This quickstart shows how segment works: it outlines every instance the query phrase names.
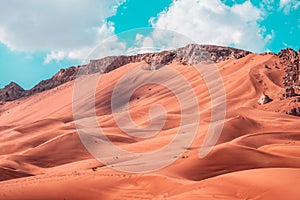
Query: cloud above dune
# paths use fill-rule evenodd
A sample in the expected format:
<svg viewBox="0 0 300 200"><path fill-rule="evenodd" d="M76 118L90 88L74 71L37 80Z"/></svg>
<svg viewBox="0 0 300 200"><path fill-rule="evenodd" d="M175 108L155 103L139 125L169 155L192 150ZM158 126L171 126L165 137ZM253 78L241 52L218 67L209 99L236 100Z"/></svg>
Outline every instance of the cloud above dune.
<svg viewBox="0 0 300 200"><path fill-rule="evenodd" d="M94 45L101 40L114 34L114 28L113 24L107 22L106 18L115 14L117 8L124 0L103 1L93 0L82 1L80 0L67 0L63 1L57 0L48 1L30 0L22 2L15 0L3 1L0 8L0 42L4 44L12 50L23 51L32 51L30 52L41 51L50 52L44 62L49 62L53 59L61 59L72 56L81 58L84 55L79 55L79 52L86 52L86 49Z"/></svg>
<svg viewBox="0 0 300 200"><path fill-rule="evenodd" d="M256 7L249 1L247 1L242 4L236 4L231 7L226 5L219 0L177 0L166 10L160 13L157 18L150 21L153 27L156 27L176 31L185 35L197 42L238 47L257 52L264 51L266 44L271 37L270 35L264 36L265 29L259 25L258 21L262 19L263 15L262 11Z"/></svg>

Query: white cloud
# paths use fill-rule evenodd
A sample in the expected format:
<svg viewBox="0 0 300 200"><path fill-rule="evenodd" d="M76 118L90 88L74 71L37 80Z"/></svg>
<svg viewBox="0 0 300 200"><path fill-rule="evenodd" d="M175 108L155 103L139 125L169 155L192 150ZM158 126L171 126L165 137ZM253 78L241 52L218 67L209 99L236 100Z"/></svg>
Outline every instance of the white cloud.
<svg viewBox="0 0 300 200"><path fill-rule="evenodd" d="M44 60L44 64L47 64L52 62L53 61L59 62L60 61L66 59L82 60L86 58L90 54L93 49L92 47L81 47L81 48L73 50L67 51L52 51L46 55L46 57Z"/></svg>
<svg viewBox="0 0 300 200"><path fill-rule="evenodd" d="M143 35L141 34L136 34L136 39L135 37L136 41L137 41L141 40L143 37Z"/></svg>
<svg viewBox="0 0 300 200"><path fill-rule="evenodd" d="M150 50L154 47L154 43L152 38L150 37L145 37L142 43L142 46L139 52L140 53L147 53L149 52L149 48Z"/></svg>
<svg viewBox="0 0 300 200"><path fill-rule="evenodd" d="M110 56L125 55L127 51L127 48L126 43L123 42L119 40L120 39L116 36L112 36L114 37L110 37L103 41L95 48L90 49L89 54L88 52L88 57L86 57L87 60L85 61L88 61L92 59L96 59L103 58L103 57Z"/></svg>
<svg viewBox="0 0 300 200"><path fill-rule="evenodd" d="M285 14L289 14L291 10L296 10L300 7L300 3L299 0L280 0L280 6L279 8L283 10Z"/></svg>
<svg viewBox="0 0 300 200"><path fill-rule="evenodd" d="M124 50L127 50L122 53L128 55L129 55L145 53L150 53L150 52L167 50L179 48L185 46L186 44L193 43L194 41L181 34L174 31L167 30L158 28L142 28L144 29L140 29L142 33L143 32L150 32L150 34L144 35L137 33L137 35L134 29L132 32L127 32L127 36L129 34L135 35L135 41L130 43L130 45Z"/></svg>
<svg viewBox="0 0 300 200"><path fill-rule="evenodd" d="M274 8L274 0L262 0L262 2L260 4L260 8L265 9L268 11L275 9Z"/></svg>
<svg viewBox="0 0 300 200"><path fill-rule="evenodd" d="M86 63L90 61L88 60L102 58L108 56L114 56L126 54L127 51L126 44L120 41L119 41L117 36L112 36L100 42L98 46L83 47L78 49L67 51L52 51L48 53L44 61L45 65L53 61L57 62L61 60L68 59L72 59L81 60Z"/></svg>
<svg viewBox="0 0 300 200"><path fill-rule="evenodd" d="M248 1L242 4L236 4L231 7L225 5L219 0L178 0L173 2L173 4L167 10L160 13L156 20L152 20L150 21L154 27L176 31L190 38L196 42L201 43L231 46L259 52L264 51L268 38L263 37L264 29L257 22L262 19L263 13Z"/></svg>
<svg viewBox="0 0 300 200"><path fill-rule="evenodd" d="M53 50L51 53L47 54L47 55L44 61L45 64L49 63L53 60L59 61L65 58L66 56L64 52L62 51L54 52Z"/></svg>
<svg viewBox="0 0 300 200"><path fill-rule="evenodd" d="M44 62L51 62L51 60L58 60L64 57L83 58L87 48L90 48L101 40L112 35L114 31L113 24L106 23L106 18L115 14L117 7L125 0L114 0L110 1L106 0L89 0L85 1L79 0L53 0L49 1L31 0L22 1L14 0L1 2L0 13L0 42L8 46L11 50L24 51L43 51L50 52Z"/></svg>
<svg viewBox="0 0 300 200"><path fill-rule="evenodd" d="M67 59L82 60L86 59L93 50L94 49L96 44L103 43L105 39L113 38L114 33L114 29L111 23L103 23L102 26L97 28L97 31L98 35L95 39L95 43L89 46L85 46L83 45L77 48L57 51L52 51L46 55L46 57L43 64L47 64L53 61L57 62L61 60ZM105 53L104 57L108 54L102 51L103 55Z"/></svg>

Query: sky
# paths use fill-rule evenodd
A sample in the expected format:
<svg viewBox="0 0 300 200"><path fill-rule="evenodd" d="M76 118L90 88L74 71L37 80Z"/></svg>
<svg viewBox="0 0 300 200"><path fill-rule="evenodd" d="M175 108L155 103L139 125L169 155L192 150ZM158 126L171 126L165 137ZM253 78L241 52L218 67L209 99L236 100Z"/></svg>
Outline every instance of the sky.
<svg viewBox="0 0 300 200"><path fill-rule="evenodd" d="M191 41L201 44L212 44L239 48L258 53L269 51L277 53L283 48L290 47L298 51L300 47L300 0L294 0L150 0L63 0L47 0L43 1L37 0L12 0L8 1L1 1L0 12L0 89L13 81L28 90L42 80L47 79L54 75L59 69L86 63L91 54L96 48L101 54L93 55L97 58L109 55L119 55L132 50L155 46L159 49L164 49L182 46ZM187 39L178 41L178 34ZM144 52L140 50L130 52L139 53Z"/></svg>

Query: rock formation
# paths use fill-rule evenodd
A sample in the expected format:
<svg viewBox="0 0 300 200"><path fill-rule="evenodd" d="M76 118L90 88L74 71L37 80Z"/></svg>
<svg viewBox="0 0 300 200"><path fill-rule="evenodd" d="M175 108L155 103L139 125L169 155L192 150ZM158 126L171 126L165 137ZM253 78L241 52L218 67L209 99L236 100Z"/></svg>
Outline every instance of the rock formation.
<svg viewBox="0 0 300 200"><path fill-rule="evenodd" d="M12 82L6 86L2 89L0 91L0 101L11 101L19 98L23 96L24 96L25 90L16 83L14 82Z"/></svg>
<svg viewBox="0 0 300 200"><path fill-rule="evenodd" d="M217 63L231 58L236 59L242 58L251 53L251 52L233 48L208 45L189 44L187 46L174 50L151 53L147 53L129 56L111 56L96 60L91 60L89 64L80 66L72 67L66 69L62 69L50 79L42 81L31 89L26 91L19 87L13 86L11 84L0 90L0 101L9 101L14 100L48 90L75 79L80 68L84 71L85 74L103 73L107 73L129 63L144 61L150 65L152 69L157 69L164 65L174 62L179 62L192 65L202 62L213 62Z"/></svg>
<svg viewBox="0 0 300 200"><path fill-rule="evenodd" d="M264 94L263 94L258 101L258 104L261 105L266 104L272 101L272 99L268 96Z"/></svg>
<svg viewBox="0 0 300 200"><path fill-rule="evenodd" d="M283 81L285 88L285 93L284 95L286 98L296 96L296 95L300 88L299 89L300 84L299 77L299 71L300 67L299 58L299 54L295 51L293 49L287 48L288 49L281 50L278 54L279 57L282 61L285 66L286 66L284 70L285 71L285 75L284 76Z"/></svg>
<svg viewBox="0 0 300 200"><path fill-rule="evenodd" d="M69 67L71 68L63 69L62 69L51 78L47 80L44 80L42 81L31 89L24 92L24 96L28 96L51 89L58 86L62 84L70 81L75 79L77 75L78 71L78 67Z"/></svg>
<svg viewBox="0 0 300 200"><path fill-rule="evenodd" d="M14 100L48 90L75 79L80 69L86 74L103 73L107 73L129 63L145 61L153 69L157 69L165 65L175 62L192 65L202 62L210 62L217 63L229 59L239 59L251 53L251 52L233 48L208 45L189 44L187 46L174 50L151 53L147 53L128 56L111 56L95 60L91 60L89 64L78 66L74 66L66 69L62 69L50 79L42 81L29 90L25 90L15 83L11 83L0 90L0 101L10 101ZM285 87L285 92L284 96L287 98L297 95L300 91L300 80L299 76L300 64L300 49L298 53L292 49L289 48L279 51L278 56L282 61L285 66L285 73L283 83Z"/></svg>
<svg viewBox="0 0 300 200"><path fill-rule="evenodd" d="M286 114L292 115L300 117L300 107L296 108L293 108L289 111L286 112Z"/></svg>

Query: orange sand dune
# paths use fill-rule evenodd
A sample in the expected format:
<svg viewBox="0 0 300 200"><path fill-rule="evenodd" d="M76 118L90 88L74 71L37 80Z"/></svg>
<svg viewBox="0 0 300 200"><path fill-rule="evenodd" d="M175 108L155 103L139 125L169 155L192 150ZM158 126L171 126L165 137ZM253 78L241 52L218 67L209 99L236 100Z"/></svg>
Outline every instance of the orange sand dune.
<svg viewBox="0 0 300 200"><path fill-rule="evenodd" d="M281 99L284 89L282 85L283 68L277 56L251 54L241 59L224 61L217 65L225 86L227 105L223 131L214 148L206 157L199 159L199 152L209 126L212 114L209 92L205 82L193 67L176 63L166 67L174 69L188 81L195 95L199 107L200 119L196 136L191 146L180 146L184 153L178 155L174 163L157 171L142 174L126 173L115 170L115 166L121 166L130 163L132 158L121 159L115 158L111 168L93 158L80 140L73 120L72 105L74 82L70 82L48 91L23 99L6 103L0 108L0 199L201 199L255 199L272 200L281 199L298 200L300 195L299 184L300 178L300 150L299 118L284 114L291 107L298 104L290 99ZM141 62L129 64L104 75L96 90L95 103L97 121L112 143L128 151L137 153L153 151L170 143L180 129L180 121L181 117L180 104L173 91L157 84L149 84L139 88L132 95L129 105L130 115L135 123L145 127L152 123L148 109L154 104L160 104L166 111L166 122L158 134L145 139L129 136L118 127L112 113L110 99L118 80L146 63ZM193 105L185 89L180 90L182 83L178 76L171 76L161 68L156 76L161 76L170 86L179 88L178 93L186 98L186 103ZM126 80L128 84L121 85L122 91L126 92L148 79L153 78L153 72L145 70L138 73L135 78ZM153 164L162 162L179 149L171 149L165 153L146 161ZM82 120L89 119L90 105L83 100L79 102ZM274 100L266 105L258 105L257 101L264 92ZM198 115L193 108L187 106L188 120L192 121ZM156 121L152 127L160 127L161 116L155 111ZM121 120L126 121L124 113L120 111ZM87 81L97 75L84 77ZM129 130L135 131L133 126L127 126ZM124 103L118 106L122 110ZM96 128L91 126L92 132Z"/></svg>

